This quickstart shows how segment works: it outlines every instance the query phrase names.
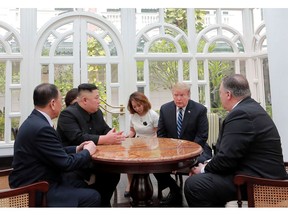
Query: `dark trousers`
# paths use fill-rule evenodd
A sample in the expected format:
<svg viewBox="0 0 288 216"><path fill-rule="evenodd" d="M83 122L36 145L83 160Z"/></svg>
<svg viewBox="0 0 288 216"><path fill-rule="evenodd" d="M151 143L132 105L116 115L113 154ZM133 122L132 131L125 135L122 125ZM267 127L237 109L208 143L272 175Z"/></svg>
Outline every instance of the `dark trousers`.
<svg viewBox="0 0 288 216"><path fill-rule="evenodd" d="M205 173L201 174L191 175L185 182L184 187L184 193L189 207L224 207L227 202L233 200L237 200L237 190L233 182L233 175L219 175L211 173Z"/></svg>
<svg viewBox="0 0 288 216"><path fill-rule="evenodd" d="M72 185L68 182L63 182L61 183L55 183L49 184L49 190L47 194L47 206L50 207L100 207L101 205L101 195L94 189L92 189L84 187Z"/></svg>
<svg viewBox="0 0 288 216"><path fill-rule="evenodd" d="M71 172L68 172L64 174L64 180L77 187L84 187L93 189L99 192L101 196L101 206L104 207L111 207L111 205L110 201L118 183L120 179L120 174L116 173L107 173L94 171L90 169L85 169L75 171ZM95 182L94 184L88 185L84 180L88 181L91 175L91 173L94 173L96 177Z"/></svg>

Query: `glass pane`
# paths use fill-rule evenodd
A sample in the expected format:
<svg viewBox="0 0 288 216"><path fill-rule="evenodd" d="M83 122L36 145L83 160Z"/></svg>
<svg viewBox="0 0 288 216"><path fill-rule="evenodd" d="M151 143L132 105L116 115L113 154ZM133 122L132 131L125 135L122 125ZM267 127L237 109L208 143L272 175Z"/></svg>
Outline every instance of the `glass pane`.
<svg viewBox="0 0 288 216"><path fill-rule="evenodd" d="M6 53L6 51L2 42L0 40L0 53Z"/></svg>
<svg viewBox="0 0 288 216"><path fill-rule="evenodd" d="M240 74L241 74L246 77L246 69L245 60L241 61L240 62Z"/></svg>
<svg viewBox="0 0 288 216"><path fill-rule="evenodd" d="M140 92L144 93L144 87L137 87L137 91Z"/></svg>
<svg viewBox="0 0 288 216"><path fill-rule="evenodd" d="M60 42L55 51L55 56L73 56L73 35L69 35Z"/></svg>
<svg viewBox="0 0 288 216"><path fill-rule="evenodd" d="M144 62L142 61L137 61L137 79L138 83L140 81L144 81Z"/></svg>
<svg viewBox="0 0 288 216"><path fill-rule="evenodd" d="M41 55L44 56L49 56L50 49L52 45L56 39L54 35L52 34L50 34L48 38L46 40L43 46Z"/></svg>
<svg viewBox="0 0 288 216"><path fill-rule="evenodd" d="M137 47L137 52L144 52L145 43L148 41L143 37L142 36L138 42Z"/></svg>
<svg viewBox="0 0 288 216"><path fill-rule="evenodd" d="M12 34L13 35L9 37L7 41L9 44L11 48L13 54L14 53L20 53L20 49L19 44L14 35Z"/></svg>
<svg viewBox="0 0 288 216"><path fill-rule="evenodd" d="M211 109L216 110L222 110L222 107L219 95L219 88L221 81L224 76L229 75L235 73L235 62L233 61L209 61L209 73L210 91L210 95ZM218 111L214 111L212 112L216 112Z"/></svg>
<svg viewBox="0 0 288 216"><path fill-rule="evenodd" d="M268 58L264 58L266 59L263 59L263 69L264 85L265 94L266 108L267 113L272 117L272 108L271 93L270 84L269 67L269 63Z"/></svg>
<svg viewBox="0 0 288 216"><path fill-rule="evenodd" d="M102 44L93 37L92 36L88 36L87 41L87 55L92 57L99 56L106 56L105 50L103 49Z"/></svg>
<svg viewBox="0 0 288 216"><path fill-rule="evenodd" d="M209 52L217 53L217 52L221 53L226 52L233 52L233 50L231 46L227 43L223 41L217 41L215 42L210 45L208 51L209 49Z"/></svg>
<svg viewBox="0 0 288 216"><path fill-rule="evenodd" d="M183 61L183 80L185 81L186 79L186 81L190 80L189 67L189 61Z"/></svg>
<svg viewBox="0 0 288 216"><path fill-rule="evenodd" d="M94 84L100 88L102 87L100 86L105 86L105 90L106 88L106 66L104 65L96 65L92 64L94 65L88 65L88 82ZM100 94L101 98L103 97ZM106 99L106 96L105 97Z"/></svg>
<svg viewBox="0 0 288 216"><path fill-rule="evenodd" d="M161 106L165 103L169 102L167 101L172 101L172 94L170 89L164 88L160 86L157 90L155 89L150 89L150 95L149 97L152 107L155 111L159 111Z"/></svg>
<svg viewBox="0 0 288 216"><path fill-rule="evenodd" d="M160 39L160 40L155 41L151 46L149 50L149 52L154 53L175 53L177 52L176 48L173 43L169 41L163 40Z"/></svg>
<svg viewBox="0 0 288 216"><path fill-rule="evenodd" d="M206 42L203 38L201 39L200 40L197 46L197 52L201 52L200 53L204 52L204 49Z"/></svg>
<svg viewBox="0 0 288 216"><path fill-rule="evenodd" d="M181 46L183 54L184 53L188 53L188 48L186 43L182 37L179 41L178 41L180 46Z"/></svg>
<svg viewBox="0 0 288 216"><path fill-rule="evenodd" d="M20 104L20 90L18 89L12 89L11 92L11 112L20 112L21 109Z"/></svg>
<svg viewBox="0 0 288 216"><path fill-rule="evenodd" d="M12 84L20 84L20 62L12 62Z"/></svg>
<svg viewBox="0 0 288 216"><path fill-rule="evenodd" d="M118 83L118 64L111 64L111 83Z"/></svg>
<svg viewBox="0 0 288 216"><path fill-rule="evenodd" d="M110 51L110 55L113 56L117 56L117 50L115 45L113 41L109 35L107 35L104 39L108 46Z"/></svg>
<svg viewBox="0 0 288 216"><path fill-rule="evenodd" d="M41 65L41 81L42 83L46 83L49 82L49 66L47 65Z"/></svg>
<svg viewBox="0 0 288 216"><path fill-rule="evenodd" d="M199 103L204 104L206 104L205 95L205 86L204 85L200 85L198 88L199 98Z"/></svg>
<svg viewBox="0 0 288 216"><path fill-rule="evenodd" d="M170 90L174 84L178 82L178 62L176 61L153 61L149 62L150 89L151 91L155 91L163 89L168 89Z"/></svg>
<svg viewBox="0 0 288 216"><path fill-rule="evenodd" d="M264 39L264 40L261 47L261 51L267 51L267 39Z"/></svg>
<svg viewBox="0 0 288 216"><path fill-rule="evenodd" d="M14 117L12 118L11 119L11 127L14 128L19 128L20 126L20 117ZM15 137L12 131L11 135L11 139L12 141L15 140Z"/></svg>
<svg viewBox="0 0 288 216"><path fill-rule="evenodd" d="M198 80L204 80L204 68L203 61L199 61L201 60L197 61L198 73Z"/></svg>
<svg viewBox="0 0 288 216"><path fill-rule="evenodd" d="M137 33L143 28L147 25L151 24L152 23L159 22L159 9L157 8L136 8L136 31Z"/></svg>
<svg viewBox="0 0 288 216"><path fill-rule="evenodd" d="M55 65L54 66L54 82L55 84L59 89L62 95L62 97L65 97L66 93L71 89L73 88L73 65L67 64L68 65L64 64L59 64ZM63 104L64 106L64 103Z"/></svg>
<svg viewBox="0 0 288 216"><path fill-rule="evenodd" d="M112 87L111 90L111 95L112 93L111 98L111 105L113 106L117 106L121 105L119 103L119 89L116 87Z"/></svg>
<svg viewBox="0 0 288 216"><path fill-rule="evenodd" d="M237 46L240 53L243 53L245 51L244 48L244 47L241 41L239 39L236 43Z"/></svg>
<svg viewBox="0 0 288 216"><path fill-rule="evenodd" d="M4 62L0 62L0 141L3 141L4 139L4 135L5 117L5 92L6 78L5 74L6 68L6 64Z"/></svg>

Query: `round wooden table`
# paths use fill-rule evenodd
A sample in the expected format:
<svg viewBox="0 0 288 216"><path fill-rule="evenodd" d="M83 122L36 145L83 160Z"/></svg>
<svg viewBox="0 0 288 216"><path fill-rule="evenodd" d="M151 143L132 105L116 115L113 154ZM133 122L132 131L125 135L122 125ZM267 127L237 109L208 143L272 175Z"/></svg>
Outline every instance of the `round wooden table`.
<svg viewBox="0 0 288 216"><path fill-rule="evenodd" d="M194 164L196 159L202 152L202 147L196 143L184 140L165 138L128 138L119 145L98 145L95 153L92 157L97 170L106 172L129 173L134 174L130 190L132 201L132 206L147 206L151 205L153 193L153 187L148 173L157 173L170 172L190 166Z"/></svg>

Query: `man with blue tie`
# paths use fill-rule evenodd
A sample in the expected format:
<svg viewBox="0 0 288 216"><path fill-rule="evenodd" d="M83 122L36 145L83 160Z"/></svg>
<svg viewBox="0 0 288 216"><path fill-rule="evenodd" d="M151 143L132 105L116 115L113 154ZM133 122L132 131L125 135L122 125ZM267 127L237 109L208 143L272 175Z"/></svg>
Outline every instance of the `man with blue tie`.
<svg viewBox="0 0 288 216"><path fill-rule="evenodd" d="M167 103L161 106L158 127L157 136L162 137L180 139L192 141L197 143L202 146L203 152L198 159L199 162L203 162L212 157L212 150L206 142L208 137L208 128L207 109L205 106L190 99L190 86L185 83L178 83L173 86L172 91L173 101ZM154 175L158 182L159 187L158 190L163 190L169 186L170 192L166 198L164 198L160 201L160 205L165 206L181 206L182 202L182 195L181 190L175 181L170 175L170 173L155 173Z"/></svg>

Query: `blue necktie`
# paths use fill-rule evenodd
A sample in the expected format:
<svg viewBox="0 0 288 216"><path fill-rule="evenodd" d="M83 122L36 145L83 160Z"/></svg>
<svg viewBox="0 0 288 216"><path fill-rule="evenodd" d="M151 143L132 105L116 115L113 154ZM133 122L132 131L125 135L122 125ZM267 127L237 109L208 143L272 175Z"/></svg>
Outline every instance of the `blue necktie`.
<svg viewBox="0 0 288 216"><path fill-rule="evenodd" d="M182 120L183 116L182 112L182 108L179 108L178 112L177 125L177 130L178 138L180 138L180 136L182 125Z"/></svg>

